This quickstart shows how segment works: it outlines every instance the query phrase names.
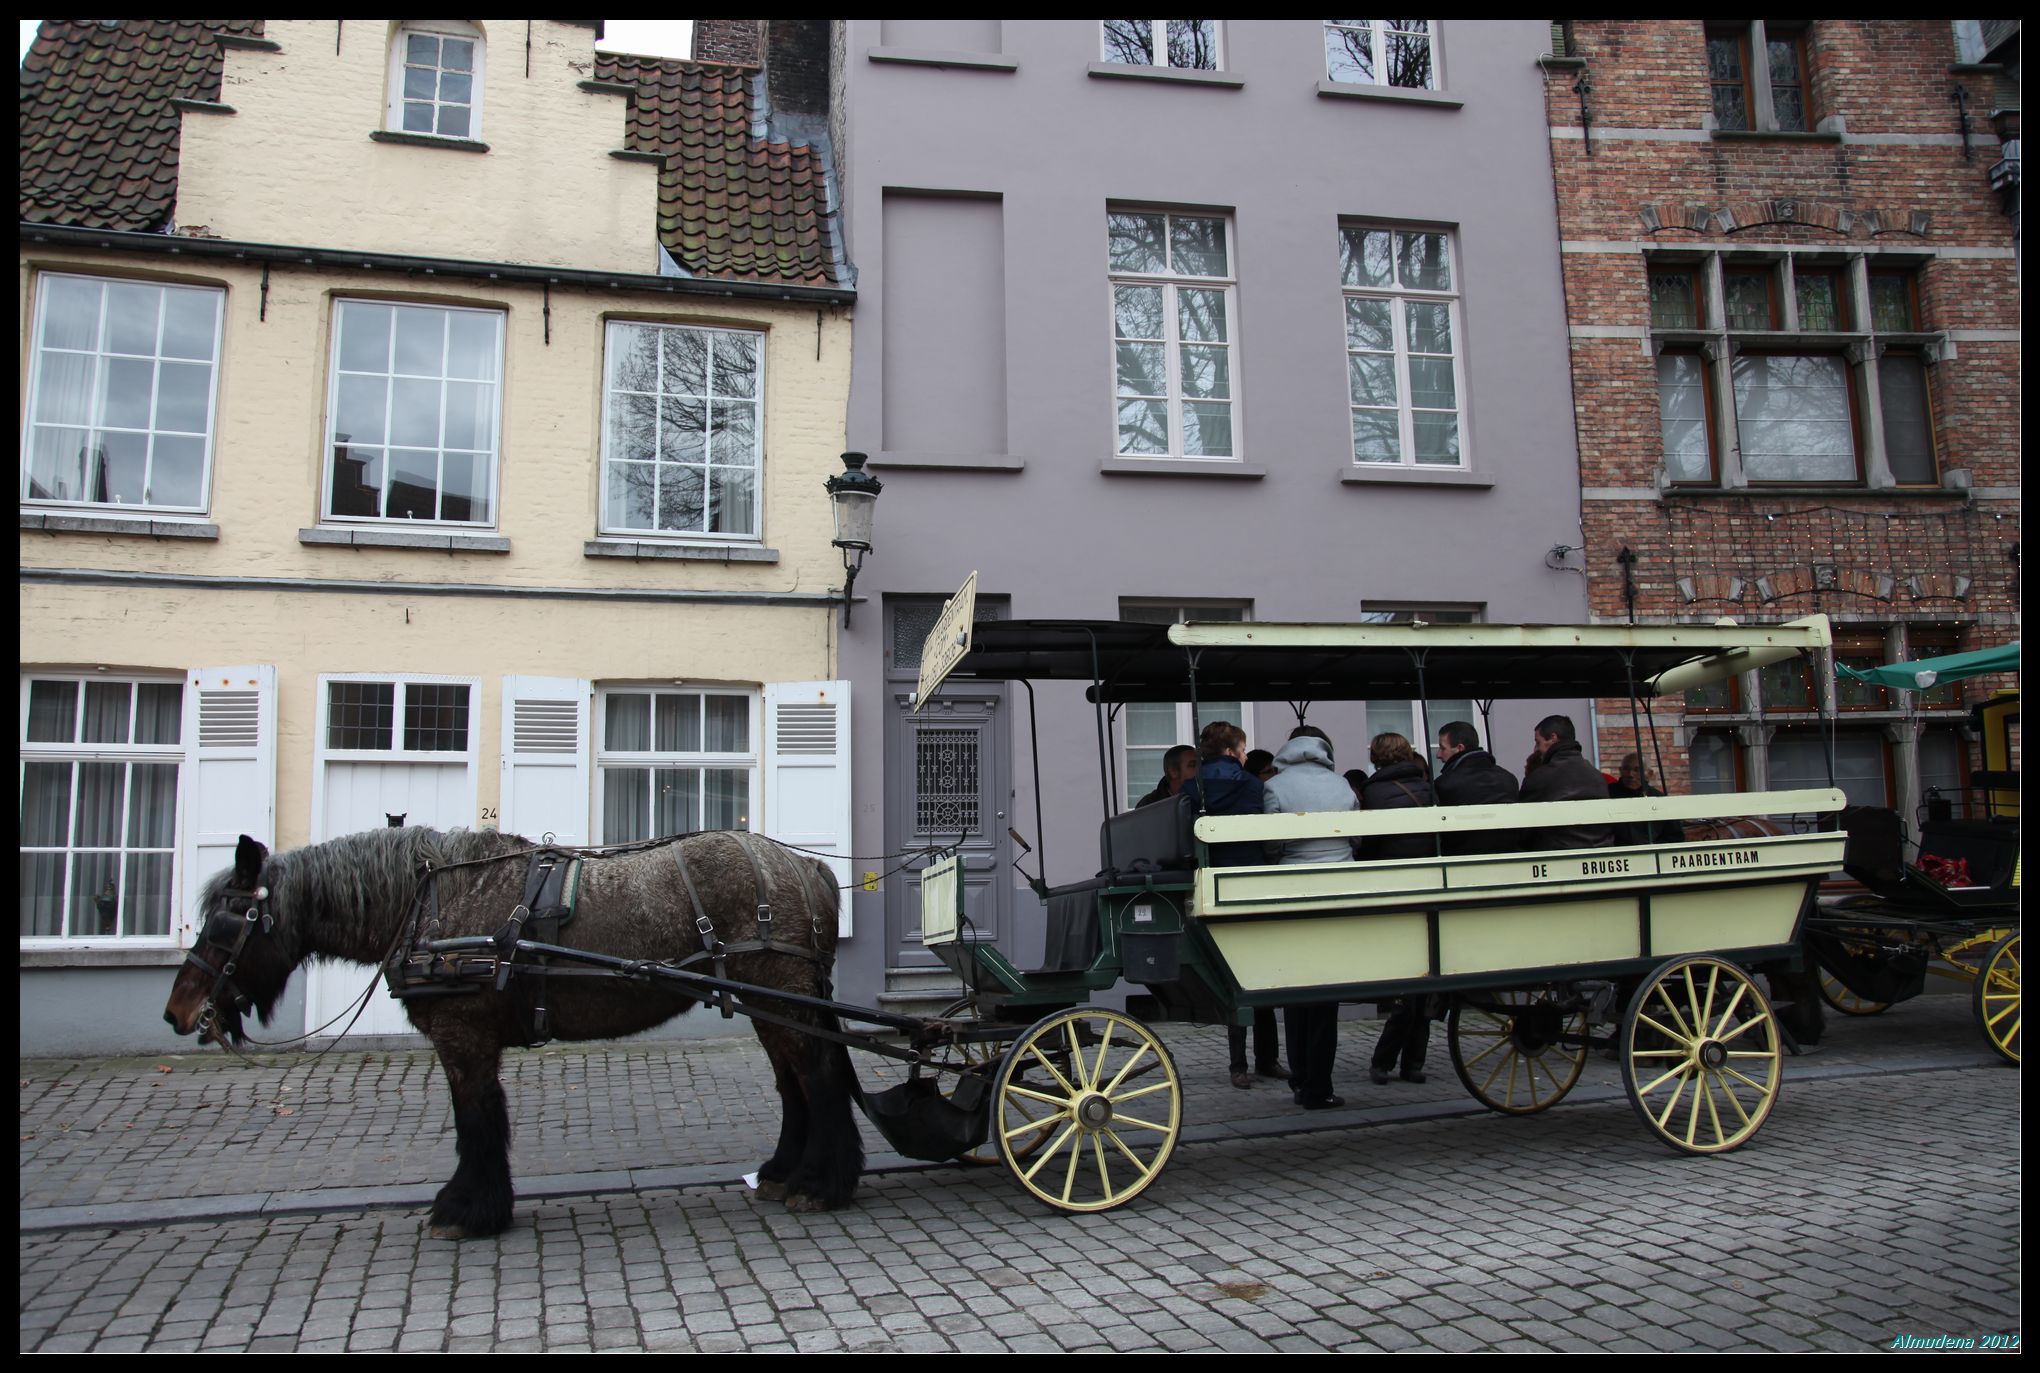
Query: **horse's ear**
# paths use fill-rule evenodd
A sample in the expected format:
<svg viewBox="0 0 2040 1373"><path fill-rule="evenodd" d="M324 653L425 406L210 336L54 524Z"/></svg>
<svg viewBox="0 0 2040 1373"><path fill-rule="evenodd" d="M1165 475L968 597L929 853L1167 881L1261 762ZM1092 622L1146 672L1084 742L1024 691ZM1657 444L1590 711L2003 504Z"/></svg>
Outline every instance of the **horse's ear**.
<svg viewBox="0 0 2040 1373"><path fill-rule="evenodd" d="M239 886L245 889L251 889L258 884L260 874L269 852L261 843L248 835L242 834L239 838L235 856L234 878Z"/></svg>

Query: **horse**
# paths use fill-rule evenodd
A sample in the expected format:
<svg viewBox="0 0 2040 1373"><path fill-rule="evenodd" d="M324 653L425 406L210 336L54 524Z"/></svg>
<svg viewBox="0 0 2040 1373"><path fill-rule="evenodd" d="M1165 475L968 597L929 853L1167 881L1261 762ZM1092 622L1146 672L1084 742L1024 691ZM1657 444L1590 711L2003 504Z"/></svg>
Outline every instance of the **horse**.
<svg viewBox="0 0 2040 1373"><path fill-rule="evenodd" d="M414 939L497 934L529 895L525 883L533 842L494 831L381 828L275 854L247 835L240 836L232 868L209 879L202 892L198 936L173 984L164 1017L180 1036L199 1031L202 1042L245 1043L244 1010L268 1025L293 971L312 957L383 965L393 984ZM713 969L738 982L827 1000L837 937L838 886L831 869L765 838L709 831L611 853L583 852L571 916L558 942L578 949L648 962L679 962L705 952L726 954ZM532 1043L531 1006L541 993L551 1037L571 1041L612 1039L662 1024L713 994L610 977L546 977L540 994L525 974L456 995L427 995L405 1000L406 1016L432 1042L451 1090L459 1166L432 1203L429 1224L435 1238L497 1235L511 1225L514 1193L509 1166L509 1115L499 1073L503 1048ZM755 1019L783 1107L778 1147L759 1169L758 1195L800 1213L840 1208L850 1203L863 1169L862 1143L851 1109L860 1091L844 1044ZM827 1031L839 1029L834 1016L818 1008L758 999L769 1014Z"/></svg>

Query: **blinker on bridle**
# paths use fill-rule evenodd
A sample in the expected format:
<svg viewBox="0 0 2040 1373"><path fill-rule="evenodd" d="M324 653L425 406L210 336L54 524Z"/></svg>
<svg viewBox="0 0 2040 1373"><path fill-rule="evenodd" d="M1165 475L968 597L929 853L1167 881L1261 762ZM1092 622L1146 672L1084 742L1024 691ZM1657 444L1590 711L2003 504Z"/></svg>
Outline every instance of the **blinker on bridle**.
<svg viewBox="0 0 2040 1373"><path fill-rule="evenodd" d="M248 940L259 923L265 936L274 929L274 915L266 906L270 893L266 886L257 886L251 891L226 890L225 895L245 895L251 898L223 964L217 969L200 956L200 952L227 947L224 942L211 938L211 921L197 948L187 951L185 962L203 970L211 980L208 997L194 1030L202 1042L216 1020L222 993L229 994L237 1011L244 1015L253 1009L253 999L231 981Z"/></svg>

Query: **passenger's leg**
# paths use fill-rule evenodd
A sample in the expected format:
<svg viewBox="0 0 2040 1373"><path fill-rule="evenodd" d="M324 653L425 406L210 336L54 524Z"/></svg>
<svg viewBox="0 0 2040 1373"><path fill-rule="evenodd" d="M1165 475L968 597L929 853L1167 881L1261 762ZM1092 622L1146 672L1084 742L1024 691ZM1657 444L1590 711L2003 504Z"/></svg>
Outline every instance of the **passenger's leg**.
<svg viewBox="0 0 2040 1373"><path fill-rule="evenodd" d="M1410 1007L1410 1020L1404 1031L1400 1048L1400 1074L1406 1080L1414 1080L1423 1077L1431 1023L1425 1012L1425 999L1415 998L1405 1004Z"/></svg>
<svg viewBox="0 0 2040 1373"><path fill-rule="evenodd" d="M1326 1097L1333 1095L1333 1068L1336 1054L1338 1031L1338 1002L1326 1002L1315 1008L1316 1023L1312 1048L1313 1056L1313 1071L1320 1089L1320 1095Z"/></svg>
<svg viewBox="0 0 2040 1373"><path fill-rule="evenodd" d="M1289 1069L1281 1060L1281 1044L1279 1039L1275 1011L1271 1008L1263 1007L1256 1010L1254 1030L1254 1059L1256 1072L1262 1076L1286 1078L1290 1075Z"/></svg>
<svg viewBox="0 0 2040 1373"><path fill-rule="evenodd" d="M1285 1038L1289 1048L1289 1068L1288 1084L1294 1092L1303 1092L1310 1069L1310 1046L1308 1041L1307 1018L1308 1007L1302 1006L1287 1006L1282 1008Z"/></svg>
<svg viewBox="0 0 2040 1373"><path fill-rule="evenodd" d="M1396 1072L1396 1065L1410 1017L1410 1004L1408 999L1399 999L1393 1005L1373 1052L1371 1066L1376 1075Z"/></svg>
<svg viewBox="0 0 2040 1373"><path fill-rule="evenodd" d="M1230 1054L1229 1071L1235 1074L1245 1073L1248 1067L1246 1053L1247 1031L1244 1026L1230 1025L1227 1030Z"/></svg>

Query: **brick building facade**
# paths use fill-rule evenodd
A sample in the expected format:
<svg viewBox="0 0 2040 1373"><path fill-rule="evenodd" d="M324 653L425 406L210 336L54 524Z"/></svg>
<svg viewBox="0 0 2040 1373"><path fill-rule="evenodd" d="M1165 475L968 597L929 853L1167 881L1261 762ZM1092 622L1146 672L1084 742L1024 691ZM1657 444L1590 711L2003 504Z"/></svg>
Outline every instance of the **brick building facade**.
<svg viewBox="0 0 2040 1373"><path fill-rule="evenodd" d="M1998 144L1982 107L1950 98L1958 81L2004 105L2004 69L1963 62L1956 21L1630 22L1576 20L1554 27L1555 55L1544 60L1581 461L1584 548L1558 554L1584 573L1596 621L1780 620L1820 611L1833 618L1842 661L1885 662L1994 645L2018 638L2019 332L2014 226L1990 181ZM1826 783L1826 765L1813 710L1832 672L1771 669L1702 698L1662 703L1639 738L1627 702L1602 701L1597 728L1604 767L1638 746L1674 792ZM1973 763L1963 708L2006 682L1980 681L1928 693L1841 692L1835 780L1857 801L1913 811L1925 786L1960 787Z"/></svg>

